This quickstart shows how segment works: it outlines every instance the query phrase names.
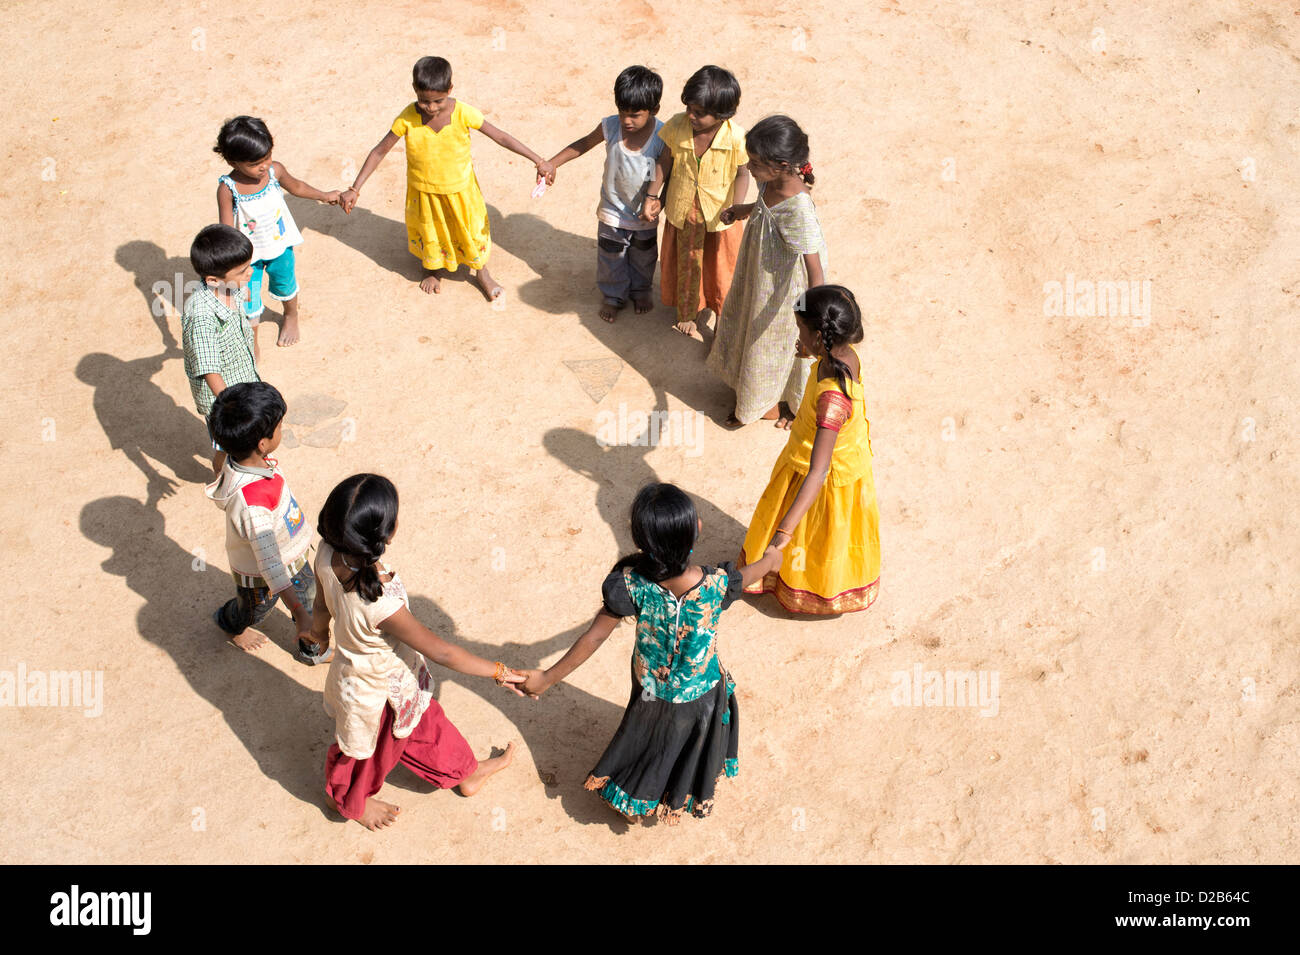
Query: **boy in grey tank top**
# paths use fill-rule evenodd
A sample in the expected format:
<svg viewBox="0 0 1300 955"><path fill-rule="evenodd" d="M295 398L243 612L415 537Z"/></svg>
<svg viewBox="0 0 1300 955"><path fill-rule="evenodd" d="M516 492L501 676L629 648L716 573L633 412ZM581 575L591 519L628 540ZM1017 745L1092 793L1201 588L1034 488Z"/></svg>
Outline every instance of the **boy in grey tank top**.
<svg viewBox="0 0 1300 955"><path fill-rule="evenodd" d="M630 299L639 315L652 309L651 289L657 257L657 221L645 221L640 214L663 142L655 135L664 124L656 118L662 92L662 81L658 74L643 66L631 66L619 73L614 89L617 115L605 117L589 134L565 147L550 160L554 168L580 156L602 141L606 144L606 159L597 214L597 284L602 296L601 317L610 323ZM548 185L554 182L554 171L548 178Z"/></svg>

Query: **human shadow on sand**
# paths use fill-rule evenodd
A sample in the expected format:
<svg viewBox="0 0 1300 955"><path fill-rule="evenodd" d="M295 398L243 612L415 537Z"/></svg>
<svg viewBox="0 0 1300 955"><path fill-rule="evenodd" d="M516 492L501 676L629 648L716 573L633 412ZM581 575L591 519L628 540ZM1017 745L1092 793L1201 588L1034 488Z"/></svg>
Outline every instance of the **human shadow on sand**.
<svg viewBox="0 0 1300 955"><path fill-rule="evenodd" d="M270 655L290 652L296 641L292 618L277 608L257 628L270 639L258 652L246 653L232 646L210 618L213 611L235 594L230 575L202 562L167 536L163 516L153 507L127 497L113 496L91 501L80 512L80 530L87 539L113 552L101 565L104 572L124 578L126 585L145 601L135 617L140 636L168 654L194 691L220 712L231 731L257 762L261 772L295 797L323 808L324 756L332 735L332 723L321 707L321 695L268 664Z"/></svg>
<svg viewBox="0 0 1300 955"><path fill-rule="evenodd" d="M558 798L564 811L577 823L605 825L617 833L627 830L628 822L583 785L622 719L624 707L596 696L569 683L562 683L535 700L518 696L480 677L467 676L440 666L430 666L435 697L441 697L444 684L453 683L471 691L496 707L517 728L531 755L549 798ZM568 648L586 628L586 623L533 644L518 643L490 644L465 637L435 601L423 596L410 597L411 613L438 635L486 659L502 661L514 668L538 668L549 655ZM433 792L433 786L403 768L389 776L388 783L413 792ZM510 785L509 776L523 768L517 762L491 782L492 786ZM505 741L469 741L476 753L483 753L484 744ZM605 652L615 652L616 647L605 647ZM450 712L449 717L455 723L457 714Z"/></svg>
<svg viewBox="0 0 1300 955"><path fill-rule="evenodd" d="M127 360L105 353L90 353L81 358L74 372L79 380L95 389L92 400L97 417L113 449L121 451L146 476L148 506L177 491L177 482L161 474L154 462L164 465L182 481L201 483L211 480L211 469L201 455L210 446L202 420L188 408L180 406L153 380L168 361L184 358L182 350L169 323L165 302L183 303L184 284L193 280L188 259L167 256L158 245L145 241L132 241L118 247L116 261L129 272L158 331L163 349L159 354Z"/></svg>
<svg viewBox="0 0 1300 955"><path fill-rule="evenodd" d="M231 646L211 620L211 612L233 595L229 576L216 568L197 564L198 559L167 536L163 516L153 507L122 495L93 500L80 512L80 530L87 539L113 551L101 566L106 573L124 578L127 586L145 600L135 619L140 636L168 654L193 690L221 713L229 729L257 762L261 772L291 795L321 808L327 819L339 821L338 816L325 810L323 796L325 758L335 730L322 707L322 695L268 664L269 655L292 652L297 637L291 618L281 610L273 611L258 628L270 638L262 650L248 654ZM432 665L436 697L447 680L464 687L494 705L517 728L533 756L550 798L559 798L565 811L578 823L606 824L616 831L625 830L627 822L582 785L621 719L622 707L567 684L552 689L538 701L519 697L486 681ZM547 656L570 645L584 627L557 634L540 643L494 645L466 638L436 602L425 596L411 597L411 611L436 633L488 659L503 659L514 667L535 668ZM388 783L409 791L432 793L433 788L403 768L390 774ZM509 786L512 775L527 770L525 757L492 782L491 787ZM484 756L493 740L468 740L474 752Z"/></svg>
<svg viewBox="0 0 1300 955"><path fill-rule="evenodd" d="M610 566L618 557L635 551L630 528L630 508L636 493L643 485L661 480L645 457L652 448L632 445L603 447L593 435L574 428L555 428L544 434L543 445L550 454L595 485L595 508L615 536L619 553L611 557ZM682 488L692 497L702 524L700 539L701 563L718 564L739 559L748 528L709 500L694 487L686 486ZM839 615L816 617L791 613L782 607L773 595L747 595L743 598L762 614L774 619L807 622L811 619L837 619Z"/></svg>
<svg viewBox="0 0 1300 955"><path fill-rule="evenodd" d="M550 454L593 484L596 511L609 526L617 542L619 553L610 555L610 566L619 557L634 550L630 527L630 508L637 491L646 484L660 481L659 477L645 457L653 448L632 445L602 446L592 434L573 428L554 428L543 436L543 445ZM692 497L702 524L700 539L705 560L714 563L735 559L743 543L746 527L713 503L694 487L686 486L682 488Z"/></svg>

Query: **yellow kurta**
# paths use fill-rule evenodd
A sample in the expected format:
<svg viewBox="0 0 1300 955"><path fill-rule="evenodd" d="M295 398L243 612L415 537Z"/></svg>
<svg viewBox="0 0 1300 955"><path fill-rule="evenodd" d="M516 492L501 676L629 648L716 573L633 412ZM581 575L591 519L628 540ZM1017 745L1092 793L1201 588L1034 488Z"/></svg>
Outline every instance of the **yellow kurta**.
<svg viewBox="0 0 1300 955"><path fill-rule="evenodd" d="M481 128L484 119L481 112L457 99L448 125L438 132L427 126L414 103L405 108L393 123L392 132L405 140L407 163L407 193L405 211L409 248L427 270L443 269L454 271L462 265L477 269L485 266L491 246L486 205L473 169L470 153L470 130Z"/></svg>
<svg viewBox="0 0 1300 955"><path fill-rule="evenodd" d="M723 224L720 219L721 212L734 203L734 186L739 169L750 161L745 146L745 129L731 119L723 120L709 148L697 159L694 149L693 133L687 115L683 111L666 122L656 135L662 140L674 160L663 212L669 223L679 230L683 228L697 196L708 232L727 231L733 224Z"/></svg>
<svg viewBox="0 0 1300 955"><path fill-rule="evenodd" d="M788 611L813 614L833 614L868 609L877 597L880 571L879 514L875 491L869 429L861 383L848 380L847 385L853 411L839 430L825 484L794 532L785 550L782 568L747 589L752 593L773 593ZM817 425L819 399L826 391L839 391L835 377L818 381L820 361L814 363L786 446L775 465L769 483L756 508L746 536L742 559L749 564L761 558L779 523L793 503L808 472Z"/></svg>

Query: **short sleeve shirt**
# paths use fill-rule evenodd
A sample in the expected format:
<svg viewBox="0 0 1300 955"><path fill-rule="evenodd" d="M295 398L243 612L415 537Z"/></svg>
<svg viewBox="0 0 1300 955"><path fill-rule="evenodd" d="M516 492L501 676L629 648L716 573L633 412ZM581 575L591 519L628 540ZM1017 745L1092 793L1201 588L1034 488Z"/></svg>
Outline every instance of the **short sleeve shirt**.
<svg viewBox="0 0 1300 955"><path fill-rule="evenodd" d="M672 155L673 163L664 214L675 228L682 228L698 194L701 209L709 232L723 231L731 226L721 223L720 216L723 210L734 203L734 185L739 169L748 163L749 158L745 148L745 129L730 119L722 121L709 148L697 159L694 151L693 132L686 114L682 112L671 118L657 133Z"/></svg>
<svg viewBox="0 0 1300 955"><path fill-rule="evenodd" d="M232 308L220 301L210 287L205 284L188 297L182 317L182 334L185 370L198 413L206 418L216 398L203 376L214 373L220 374L226 386L260 380L253 354L253 331L240 307Z"/></svg>
<svg viewBox="0 0 1300 955"><path fill-rule="evenodd" d="M687 702L700 698L715 686L723 674L717 651L716 623L719 616L742 592L742 576L729 562L718 567L704 567L702 580L679 598L660 585L644 578L629 567L612 571L602 585L603 609L614 616L633 616L637 617L633 671L643 689L668 702Z"/></svg>
<svg viewBox="0 0 1300 955"><path fill-rule="evenodd" d="M404 139L407 156L407 187L426 193L451 194L461 192L470 186L473 176L470 148L470 129L480 129L484 121L483 113L471 106L457 99L450 120L444 128L437 131L426 125L415 103L408 105L394 121L390 131Z"/></svg>

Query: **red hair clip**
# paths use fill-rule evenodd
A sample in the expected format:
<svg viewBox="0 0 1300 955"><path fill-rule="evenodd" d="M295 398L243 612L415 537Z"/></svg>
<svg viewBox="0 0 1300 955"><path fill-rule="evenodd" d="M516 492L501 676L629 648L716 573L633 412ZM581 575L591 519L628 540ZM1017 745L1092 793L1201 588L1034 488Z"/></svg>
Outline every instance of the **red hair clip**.
<svg viewBox="0 0 1300 955"><path fill-rule="evenodd" d="M812 173L812 167L810 162L806 162L800 167L799 171L801 175L806 176Z"/></svg>

